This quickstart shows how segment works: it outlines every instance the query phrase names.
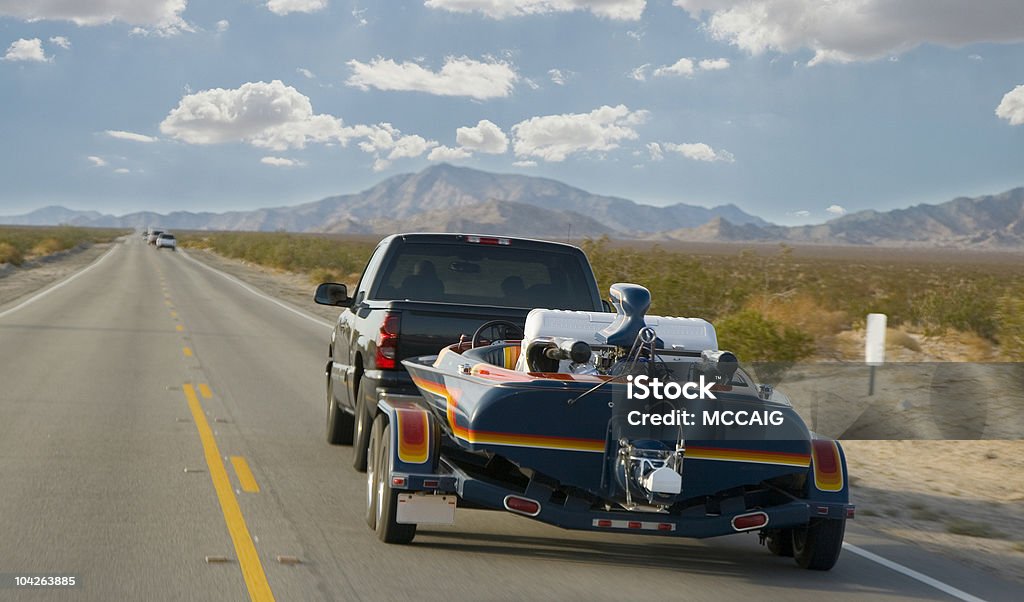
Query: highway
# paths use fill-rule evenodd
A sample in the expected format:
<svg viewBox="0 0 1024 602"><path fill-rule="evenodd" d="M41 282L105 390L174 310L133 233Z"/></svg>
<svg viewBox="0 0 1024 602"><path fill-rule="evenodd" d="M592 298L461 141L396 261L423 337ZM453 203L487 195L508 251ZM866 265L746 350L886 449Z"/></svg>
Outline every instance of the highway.
<svg viewBox="0 0 1024 602"><path fill-rule="evenodd" d="M705 541L567 532L504 513L460 510L454 527L424 528L410 547L380 544L363 523L364 479L350 468L350 448L329 446L324 440L324 364L330 326L322 319L260 296L179 252L155 251L134 235L79 273L48 291L0 306L0 574L74 574L80 579L76 588L0 589L0 600L624 600L942 600L1016 600L1021 587L852 525L847 532L848 547L832 572L802 571L789 559L773 557L749 534Z"/></svg>

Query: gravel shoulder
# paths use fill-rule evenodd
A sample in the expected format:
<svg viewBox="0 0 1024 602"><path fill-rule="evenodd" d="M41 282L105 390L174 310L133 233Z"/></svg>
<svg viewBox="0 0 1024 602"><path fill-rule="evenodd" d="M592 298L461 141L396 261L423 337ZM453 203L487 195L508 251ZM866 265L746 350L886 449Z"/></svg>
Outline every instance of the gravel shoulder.
<svg viewBox="0 0 1024 602"><path fill-rule="evenodd" d="M91 263L117 243L101 243L57 253L27 262L21 266L13 266L6 263L0 271L0 308L31 294L67 277Z"/></svg>
<svg viewBox="0 0 1024 602"><path fill-rule="evenodd" d="M1024 583L1024 440L936 440L894 441L860 440L842 442L847 454L853 501L858 507L856 523L1006 578ZM188 250L191 256L244 281L269 295L286 301L310 313L332 321L337 318L338 310L317 305L311 300L315 285L308 275L285 272L226 258L204 250ZM898 358L903 361L955 361L945 349L938 351L926 348L924 354Z"/></svg>

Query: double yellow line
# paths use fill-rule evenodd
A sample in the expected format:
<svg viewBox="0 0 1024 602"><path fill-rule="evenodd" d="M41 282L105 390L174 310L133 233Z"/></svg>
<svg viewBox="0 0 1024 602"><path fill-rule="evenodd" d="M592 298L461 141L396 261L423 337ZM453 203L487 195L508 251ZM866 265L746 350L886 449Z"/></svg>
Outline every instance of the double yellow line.
<svg viewBox="0 0 1024 602"><path fill-rule="evenodd" d="M233 543L250 597L255 602L272 602L274 599L261 562L243 516L212 430L204 413L195 388L192 384L185 384L183 390L200 438L211 477L225 521ZM247 479L251 479L250 485L255 485L255 480L244 459L239 458L244 466ZM204 397L209 398L212 394L204 384L199 386ZM244 488L247 484L238 468L238 464L233 461Z"/></svg>

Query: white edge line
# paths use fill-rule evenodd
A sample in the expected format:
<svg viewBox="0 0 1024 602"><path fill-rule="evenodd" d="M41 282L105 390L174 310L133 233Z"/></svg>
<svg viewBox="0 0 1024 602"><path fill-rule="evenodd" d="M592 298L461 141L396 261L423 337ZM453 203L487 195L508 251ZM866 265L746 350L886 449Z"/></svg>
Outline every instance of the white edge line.
<svg viewBox="0 0 1024 602"><path fill-rule="evenodd" d="M967 593L954 587L921 573L852 544L844 543L842 547L853 553L920 582L958 599L967 602L985 602L983 599Z"/></svg>
<svg viewBox="0 0 1024 602"><path fill-rule="evenodd" d="M192 257L184 251L180 251L183 256L190 261L215 273L243 288L252 294L272 303L298 316L325 327L332 328L334 324L320 318L312 316L261 292L248 285L237 278L204 263Z"/></svg>
<svg viewBox="0 0 1024 602"><path fill-rule="evenodd" d="M3 318L15 312L58 289L70 283L99 265L108 257L120 247L124 243L116 243L109 250L96 260L84 268L74 273L68 277L51 286L47 287L15 306L0 312L0 318Z"/></svg>

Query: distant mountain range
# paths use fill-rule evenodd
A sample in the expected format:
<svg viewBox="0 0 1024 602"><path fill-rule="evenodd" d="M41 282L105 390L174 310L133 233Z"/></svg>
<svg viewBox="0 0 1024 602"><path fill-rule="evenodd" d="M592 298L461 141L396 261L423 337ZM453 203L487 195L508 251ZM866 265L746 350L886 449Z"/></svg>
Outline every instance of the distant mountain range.
<svg viewBox="0 0 1024 602"><path fill-rule="evenodd" d="M1024 187L997 195L957 199L937 205L923 205L887 212L865 211L833 219L821 225L786 227L771 224L730 204L709 208L679 203L661 208L625 199L593 194L551 179L512 174L498 174L440 163L418 173L393 176L364 191L293 206L220 213L175 212L165 215L148 211L118 216L51 206L18 216L0 217L0 223L26 225L69 225L143 228L153 226L174 230L237 230L385 234L400 231L455 231L556 238L606 235L619 238L729 242L776 242L897 246L917 245L964 246L995 248L1024 248Z"/></svg>

